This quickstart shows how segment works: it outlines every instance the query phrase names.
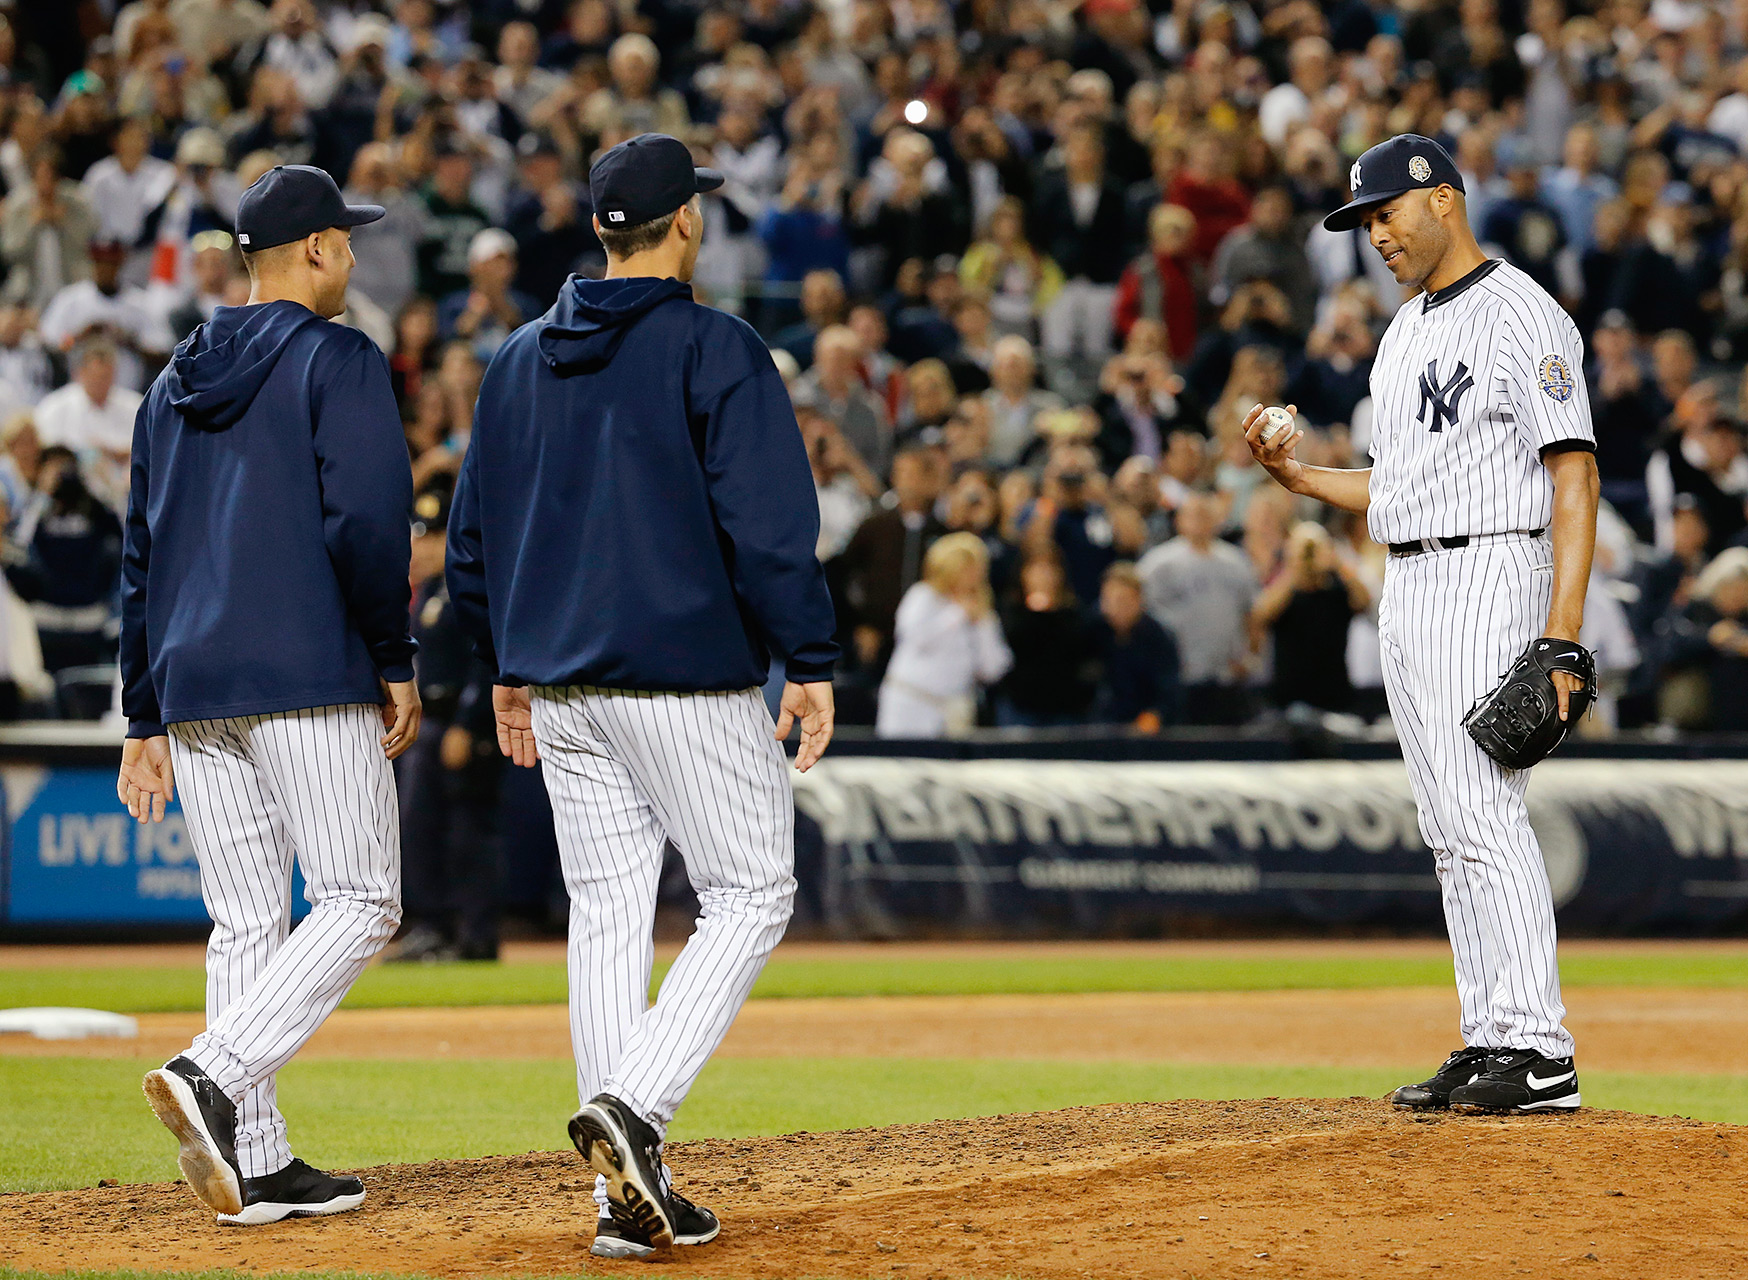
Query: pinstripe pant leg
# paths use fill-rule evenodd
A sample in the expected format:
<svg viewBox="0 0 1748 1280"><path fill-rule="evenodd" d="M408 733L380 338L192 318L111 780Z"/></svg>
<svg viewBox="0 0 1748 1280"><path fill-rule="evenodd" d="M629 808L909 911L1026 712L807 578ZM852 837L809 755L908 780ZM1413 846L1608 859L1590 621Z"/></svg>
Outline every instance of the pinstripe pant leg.
<svg viewBox="0 0 1748 1280"><path fill-rule="evenodd" d="M1462 727L1462 717L1543 628L1551 595L1551 565L1546 543L1516 539L1421 557L1432 562L1428 646L1410 660L1416 688L1424 691L1429 757L1439 778L1450 851L1461 865L1463 899L1473 908L1495 961L1488 996L1494 1046L1535 1049L1553 1058L1570 1055L1573 1041L1562 1025L1564 1014L1557 967L1557 941L1551 890L1524 799L1529 772L1504 770L1477 746Z"/></svg>
<svg viewBox="0 0 1748 1280"><path fill-rule="evenodd" d="M587 695L591 713L616 757L623 759L663 828L683 856L701 907L695 931L666 976L654 1005L639 1018L607 1085L663 1133L709 1058L722 1041L791 917L795 890L793 804L785 757L774 739L770 714L757 689L727 693L638 695L595 690Z"/></svg>
<svg viewBox="0 0 1748 1280"><path fill-rule="evenodd" d="M244 737L245 720L178 723L169 728L172 761L189 835L200 869L203 899L214 924L207 948L206 1021L210 1026L253 986L290 931L290 885L294 853L276 808L263 789ZM238 1105L236 1151L244 1177L261 1177L281 1169L291 1158L284 1118L278 1111L272 1078L245 1091Z"/></svg>
<svg viewBox="0 0 1748 1280"><path fill-rule="evenodd" d="M653 929L657 892L666 836L624 764L614 758L592 722L579 689L536 688L532 700L533 726L542 761L542 773L553 807L563 873L570 902L568 949L570 1019L579 1098L585 1101L602 1092L635 1022L646 1011L653 964Z"/></svg>
<svg viewBox="0 0 1748 1280"><path fill-rule="evenodd" d="M1471 900L1462 860L1453 858L1440 811L1442 802L1439 780L1429 758L1425 720L1413 690L1392 615L1403 604L1397 597L1409 587L1395 564L1388 567L1380 614L1381 666L1387 699L1403 752L1423 839L1433 854L1448 936L1451 943L1460 1011L1460 1036L1466 1046L1504 1047L1494 1039L1489 999L1496 965L1487 937Z"/></svg>
<svg viewBox="0 0 1748 1280"><path fill-rule="evenodd" d="M284 1065L332 1012L369 961L392 936L399 922L399 825L393 774L380 746L381 723L376 707L351 704L251 718L245 737L267 795L282 818L303 871L312 910L275 954L248 992L196 1041L196 1059L228 1093L230 1080L259 1083Z"/></svg>

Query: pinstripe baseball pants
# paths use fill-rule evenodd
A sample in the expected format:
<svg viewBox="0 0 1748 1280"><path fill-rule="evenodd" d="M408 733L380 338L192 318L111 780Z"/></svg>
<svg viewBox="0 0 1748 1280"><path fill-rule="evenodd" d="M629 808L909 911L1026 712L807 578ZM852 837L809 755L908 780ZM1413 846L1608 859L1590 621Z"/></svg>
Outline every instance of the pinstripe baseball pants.
<svg viewBox="0 0 1748 1280"><path fill-rule="evenodd" d="M1553 902L1546 871L1524 801L1530 772L1506 770L1481 751L1461 725L1465 714L1544 628L1551 599L1552 566L1549 540L1526 535L1389 559L1379 613L1384 683L1415 796L1422 836L1435 855L1461 1007L1461 1032L1466 1045L1491 1048L1531 1048L1556 1059L1573 1053L1573 1040L1563 1026Z"/></svg>
<svg viewBox="0 0 1748 1280"><path fill-rule="evenodd" d="M649 693L574 686L532 688L533 727L552 804L570 907L568 959L571 1028L580 1099L611 1092L663 1133L701 1070L725 1035L791 916L795 889L792 797L786 763L760 690L686 694ZM696 929L649 1004L656 894L666 841L679 849L701 906Z"/></svg>
<svg viewBox="0 0 1748 1280"><path fill-rule="evenodd" d="M277 714L179 723L168 726L173 767L199 869L203 898L214 923L207 951L206 1028L187 1053L238 1106L237 1155L244 1177L260 1177L284 1167L291 1159L284 1118L276 1107L274 1075L333 1011L373 955L391 938L400 920L400 841L394 779L380 744L381 718L375 706L346 705ZM290 925L293 858L303 870L312 911L293 931Z"/></svg>

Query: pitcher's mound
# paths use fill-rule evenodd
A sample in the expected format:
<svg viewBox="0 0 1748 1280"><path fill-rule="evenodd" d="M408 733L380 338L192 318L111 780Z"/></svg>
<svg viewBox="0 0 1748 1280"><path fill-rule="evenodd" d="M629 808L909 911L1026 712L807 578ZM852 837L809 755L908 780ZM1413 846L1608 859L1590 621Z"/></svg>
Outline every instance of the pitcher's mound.
<svg viewBox="0 0 1748 1280"><path fill-rule="evenodd" d="M675 1144L669 1156L682 1188L723 1217L720 1241L671 1255L664 1269L714 1277L1159 1277L1292 1276L1370 1280L1386 1275L1503 1276L1569 1273L1679 1280L1748 1275L1748 1128L1611 1112L1513 1119L1413 1118L1374 1100L1267 1100L1123 1105L846 1132ZM542 1153L362 1171L371 1197L359 1213L252 1228L219 1228L181 1185L135 1186L0 1198L0 1230L10 1265L21 1269L419 1272L443 1277L635 1272L643 1265L591 1259L593 1177L575 1154Z"/></svg>

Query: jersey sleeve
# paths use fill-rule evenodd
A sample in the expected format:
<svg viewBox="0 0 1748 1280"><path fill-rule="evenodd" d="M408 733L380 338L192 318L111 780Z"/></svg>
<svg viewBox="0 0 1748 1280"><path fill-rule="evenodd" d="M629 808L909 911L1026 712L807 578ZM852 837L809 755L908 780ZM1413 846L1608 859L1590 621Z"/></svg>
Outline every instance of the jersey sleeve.
<svg viewBox="0 0 1748 1280"><path fill-rule="evenodd" d="M1585 377L1582 340L1571 318L1544 294L1531 305L1513 310L1504 325L1505 339L1501 353L1518 432L1527 447L1537 454L1556 448L1595 450L1595 437Z"/></svg>

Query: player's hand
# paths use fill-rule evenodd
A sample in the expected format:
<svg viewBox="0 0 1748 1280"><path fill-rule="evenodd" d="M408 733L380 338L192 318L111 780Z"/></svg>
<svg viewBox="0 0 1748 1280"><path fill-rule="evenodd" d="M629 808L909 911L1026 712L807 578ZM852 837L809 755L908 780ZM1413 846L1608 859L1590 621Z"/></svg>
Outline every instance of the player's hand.
<svg viewBox="0 0 1748 1280"><path fill-rule="evenodd" d="M798 771L805 772L821 757L831 741L835 719L833 691L830 681L817 681L803 684L787 682L784 687L774 736L781 742L787 739L796 720L800 719L801 739L795 762Z"/></svg>
<svg viewBox="0 0 1748 1280"><path fill-rule="evenodd" d="M1296 487L1303 474L1303 467L1294 455L1295 446L1303 437L1303 431L1296 426L1283 437L1265 445L1261 440L1261 434L1265 426L1264 412L1267 406L1257 403L1242 421L1241 428L1254 458L1285 488L1297 492ZM1296 405L1287 405L1287 412L1296 418Z"/></svg>
<svg viewBox="0 0 1748 1280"><path fill-rule="evenodd" d="M117 786L118 797L135 819L141 823L162 821L168 804L174 799L173 769L167 736L157 736L148 738L130 738L125 741Z"/></svg>
<svg viewBox="0 0 1748 1280"><path fill-rule="evenodd" d="M452 725L446 729L440 742L440 759L444 768L453 772L465 768L472 758L473 738L467 729L459 725Z"/></svg>
<svg viewBox="0 0 1748 1280"><path fill-rule="evenodd" d="M388 760L396 759L417 740L422 716L422 705L416 682L412 681L391 683L383 680L382 687L385 698L381 711L385 732L380 740Z"/></svg>
<svg viewBox="0 0 1748 1280"><path fill-rule="evenodd" d="M493 704L499 750L517 766L531 768L539 761L539 755L532 729L531 698L527 688L496 685L493 689Z"/></svg>
<svg viewBox="0 0 1748 1280"><path fill-rule="evenodd" d="M1584 683L1581 677L1565 671L1555 671L1549 674L1557 695L1558 716L1563 723L1569 719L1569 702L1571 693L1583 689Z"/></svg>

